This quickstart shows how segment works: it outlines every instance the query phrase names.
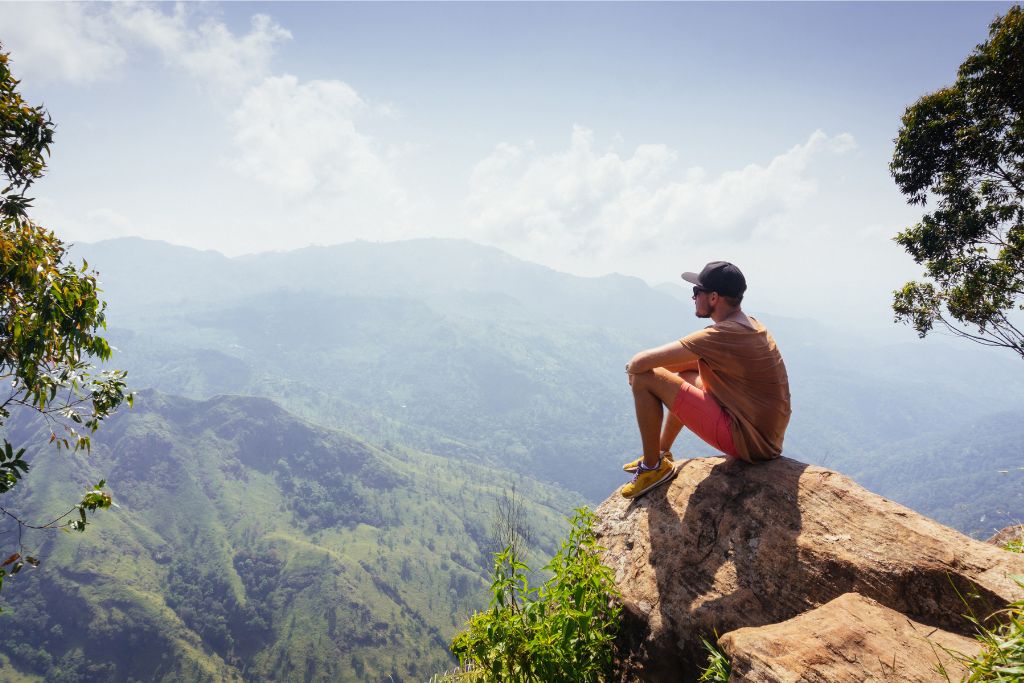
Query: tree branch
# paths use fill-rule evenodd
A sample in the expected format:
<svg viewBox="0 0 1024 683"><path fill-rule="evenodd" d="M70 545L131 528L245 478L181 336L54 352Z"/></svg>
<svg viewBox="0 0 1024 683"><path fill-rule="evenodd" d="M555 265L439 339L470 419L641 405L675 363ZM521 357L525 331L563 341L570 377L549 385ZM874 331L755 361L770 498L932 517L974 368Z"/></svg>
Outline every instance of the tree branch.
<svg viewBox="0 0 1024 683"><path fill-rule="evenodd" d="M1000 323L980 334L974 334L968 331L961 326L951 322L941 312L935 317L943 326L955 335L972 341L985 346L1011 349L1024 358L1024 335L1015 327L1006 321L1009 331L1002 327Z"/></svg>
<svg viewBox="0 0 1024 683"><path fill-rule="evenodd" d="M1012 175L998 163L995 166L999 176L1017 192L1018 196L1024 195L1024 187L1021 186L1014 182Z"/></svg>
<svg viewBox="0 0 1024 683"><path fill-rule="evenodd" d="M0 505L0 512L15 521L19 527L19 546L20 544L20 529L25 528L36 530L55 529L60 527L53 526L58 522L67 517L78 509L78 506L74 506L66 512L49 522L42 525L33 525L26 522Z"/></svg>

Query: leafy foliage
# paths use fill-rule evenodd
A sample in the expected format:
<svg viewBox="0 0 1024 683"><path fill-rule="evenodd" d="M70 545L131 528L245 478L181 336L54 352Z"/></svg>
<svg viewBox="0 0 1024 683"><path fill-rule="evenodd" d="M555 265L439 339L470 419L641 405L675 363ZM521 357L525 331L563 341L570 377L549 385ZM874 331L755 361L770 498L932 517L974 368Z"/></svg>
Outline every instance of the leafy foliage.
<svg viewBox="0 0 1024 683"><path fill-rule="evenodd" d="M16 453L10 443L5 442L3 447L0 451L0 493L5 493L12 488L22 477L28 470L28 466L23 457L25 449L21 448Z"/></svg>
<svg viewBox="0 0 1024 683"><path fill-rule="evenodd" d="M472 677L490 681L532 682L603 681L612 667L612 644L616 635L621 607L613 600L617 596L611 570L601 564L593 528L594 516L587 508L579 508L572 519L569 537L545 568L553 576L538 588L530 587L527 577L529 567L515 556L511 545L496 555L490 610L474 615L469 621L468 628L453 640L451 648Z"/></svg>
<svg viewBox="0 0 1024 683"><path fill-rule="evenodd" d="M43 107L29 107L17 91L18 81L13 78L8 63L8 55L0 50L0 168L8 184L0 192L4 197L0 201L0 215L13 220L23 219L31 201L24 196L24 191L43 174L45 167L44 155L48 153L53 137L53 123Z"/></svg>
<svg viewBox="0 0 1024 683"><path fill-rule="evenodd" d="M90 435L125 401L131 404L123 371L109 370L93 374L88 358L107 361L111 354L110 344L97 332L105 326L104 303L99 299L96 275L83 260L81 268L65 262L66 247L52 232L34 223L26 214L32 203L26 192L44 173L55 126L44 108L29 106L20 95L6 55L0 49L0 171L3 175L3 188L0 192L0 381L7 387L6 396L0 395L0 425L4 425L14 408L24 408L43 416L50 428L49 441L59 448L90 450ZM29 525L2 507L0 511L23 526L52 528L76 510L79 518L64 522L64 527L83 532L87 523L87 512L110 507L110 495L101 491L102 482L66 514L44 525ZM15 449L5 438L0 453L0 494L9 492L29 470L24 448ZM14 575L23 565L16 562L6 575Z"/></svg>
<svg viewBox="0 0 1024 683"><path fill-rule="evenodd" d="M895 239L924 269L931 282L911 282L896 292L893 306L897 319L912 324L922 338L937 324L982 344L1012 349L1024 359L1024 333L1013 316L1024 293L1024 12L1018 4L991 24L989 36L961 65L955 84L921 98L905 112L891 165L892 176L911 204L925 205L930 194L938 196L938 207L918 224L900 233Z"/></svg>

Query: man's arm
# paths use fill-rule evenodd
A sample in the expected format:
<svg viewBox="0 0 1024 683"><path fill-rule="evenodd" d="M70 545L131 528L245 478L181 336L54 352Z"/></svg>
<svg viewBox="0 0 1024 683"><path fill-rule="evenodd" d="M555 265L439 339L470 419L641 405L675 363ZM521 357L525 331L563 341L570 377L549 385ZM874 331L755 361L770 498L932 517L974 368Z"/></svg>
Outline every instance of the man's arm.
<svg viewBox="0 0 1024 683"><path fill-rule="evenodd" d="M663 366L667 370L677 373L680 373L688 371L698 371L699 369L697 360L693 360L688 362Z"/></svg>
<svg viewBox="0 0 1024 683"><path fill-rule="evenodd" d="M675 341L660 347L643 351L635 355L628 365L626 370L631 374L638 374L662 367L674 372L697 369L698 356L679 342Z"/></svg>

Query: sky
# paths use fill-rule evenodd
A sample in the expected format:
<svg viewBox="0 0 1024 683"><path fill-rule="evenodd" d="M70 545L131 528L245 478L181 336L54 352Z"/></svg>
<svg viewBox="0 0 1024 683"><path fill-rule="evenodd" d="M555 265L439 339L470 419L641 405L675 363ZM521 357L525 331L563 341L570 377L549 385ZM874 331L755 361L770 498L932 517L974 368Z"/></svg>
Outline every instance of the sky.
<svg viewBox="0 0 1024 683"><path fill-rule="evenodd" d="M740 265L750 285L744 307L892 333L891 292L921 271L891 238L920 218L923 209L907 205L887 171L902 112L919 97L954 82L956 69L1011 3L539 3L20 3L0 2L0 38L26 100L46 106L58 127L48 173L33 189L35 219L72 243L135 235L235 255L363 240L386 241L425 237L465 238L568 273L591 276L622 272L654 284L679 281L679 273L722 258Z"/></svg>

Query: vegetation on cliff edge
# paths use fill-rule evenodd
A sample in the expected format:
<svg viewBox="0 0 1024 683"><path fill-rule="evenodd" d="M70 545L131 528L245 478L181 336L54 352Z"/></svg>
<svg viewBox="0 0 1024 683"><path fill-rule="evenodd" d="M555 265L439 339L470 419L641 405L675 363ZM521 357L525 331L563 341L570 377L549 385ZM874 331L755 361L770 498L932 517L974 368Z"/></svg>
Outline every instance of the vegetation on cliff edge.
<svg viewBox="0 0 1024 683"><path fill-rule="evenodd" d="M617 595L611 570L601 563L593 527L594 515L585 508L579 508L572 519L569 536L544 570L552 577L539 587L530 587L527 575L529 567L520 560L510 546L496 554L491 592L493 596L488 610L471 616L467 629L453 639L451 648L466 671L459 679L467 681L506 681L514 683L541 681L550 683L605 680L612 667L612 645L616 635L621 608L614 599Z"/></svg>

